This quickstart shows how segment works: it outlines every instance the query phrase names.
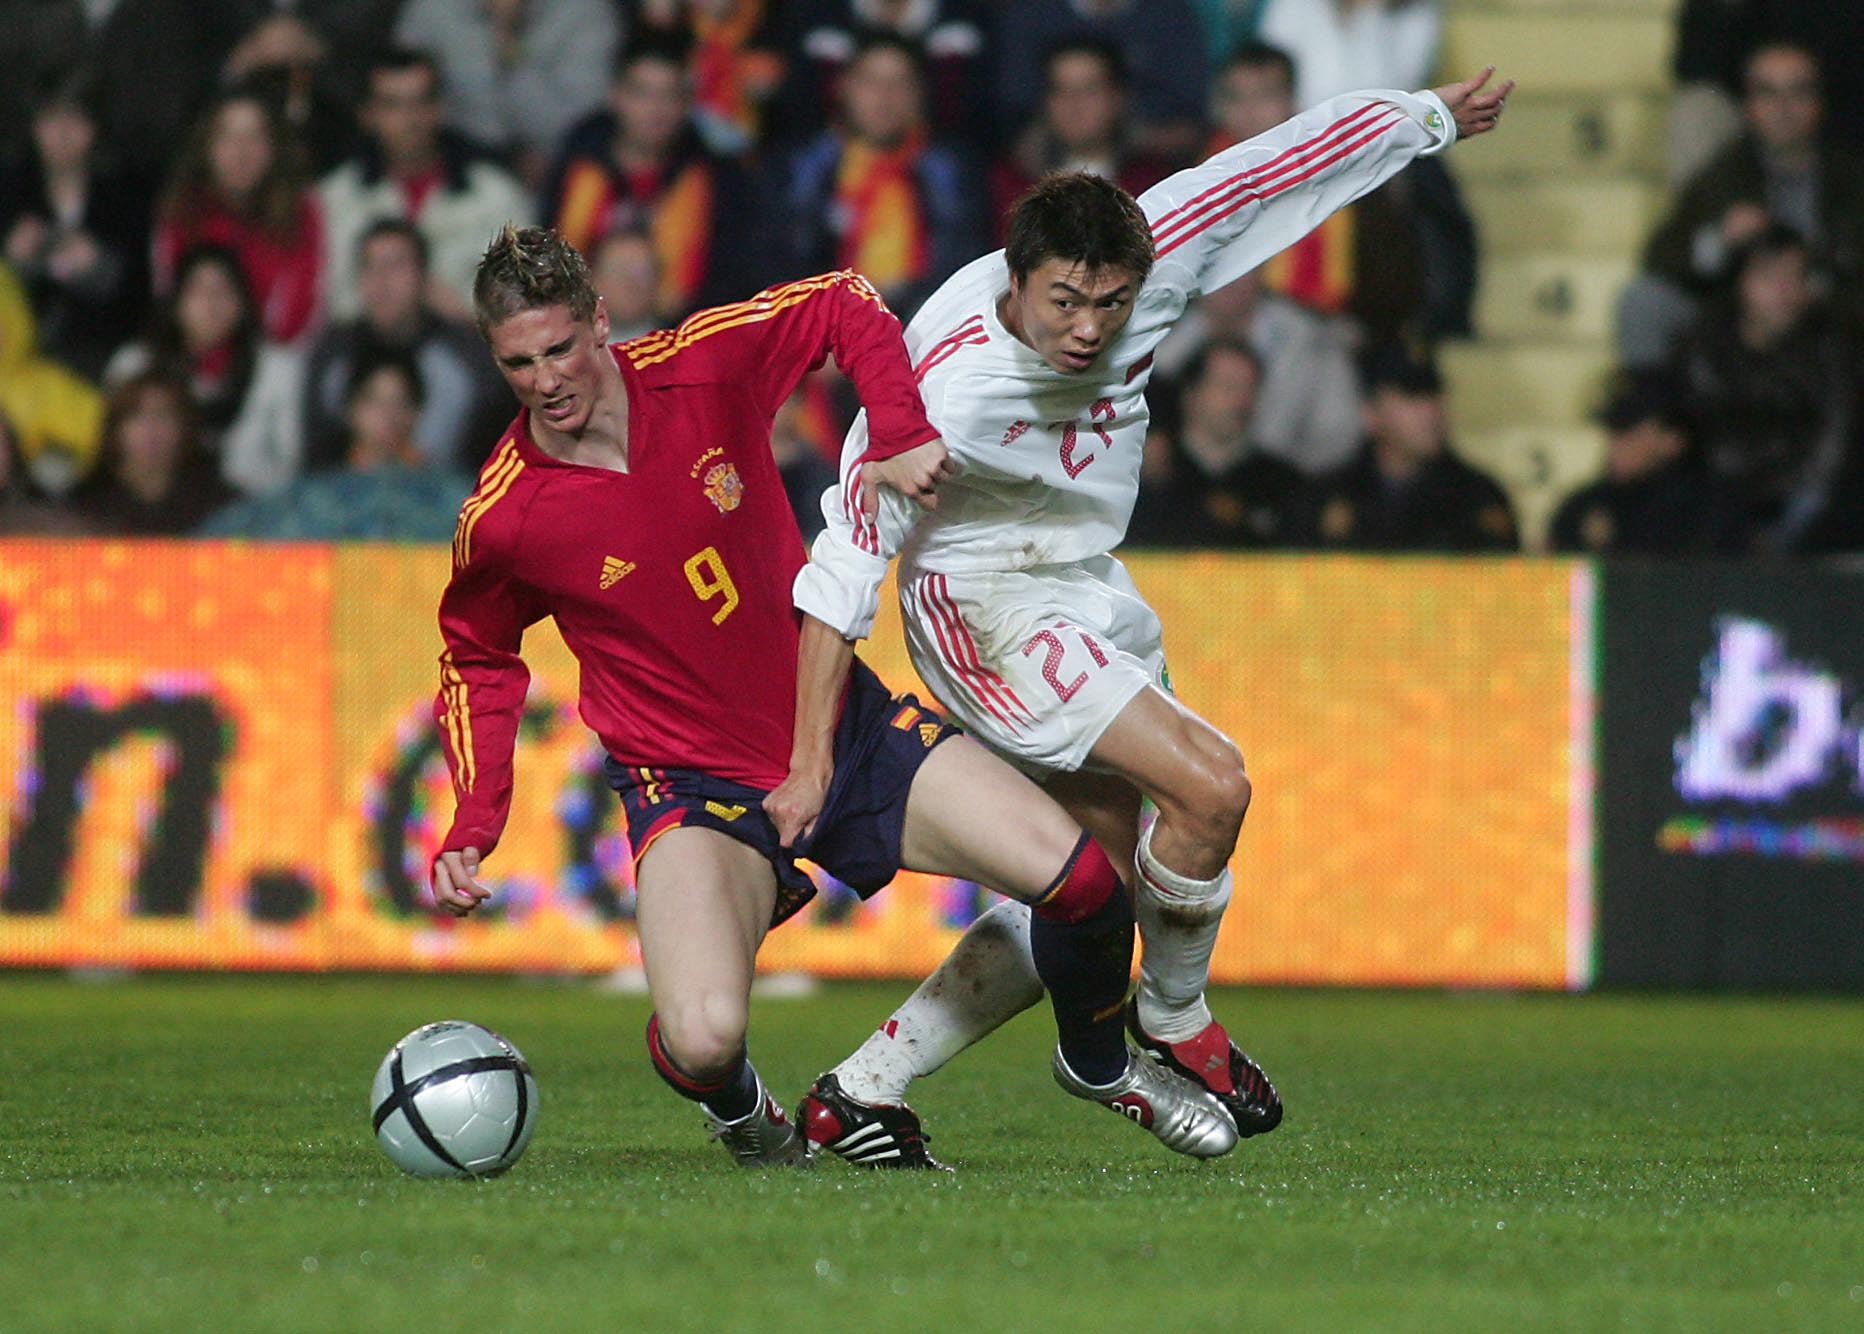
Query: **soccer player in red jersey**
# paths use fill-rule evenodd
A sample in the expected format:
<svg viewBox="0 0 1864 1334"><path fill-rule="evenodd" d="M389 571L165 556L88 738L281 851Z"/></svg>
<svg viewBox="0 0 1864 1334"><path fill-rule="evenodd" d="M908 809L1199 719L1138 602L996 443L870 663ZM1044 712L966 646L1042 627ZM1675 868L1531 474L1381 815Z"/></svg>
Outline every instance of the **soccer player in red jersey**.
<svg viewBox="0 0 1864 1334"><path fill-rule="evenodd" d="M906 868L980 880L1032 905L1031 944L1058 1021L1057 1077L1069 1091L1134 1118L1175 1151L1214 1157L1235 1145L1235 1130L1210 1094L1126 1050L1119 1016L1134 944L1131 907L1105 854L1041 789L909 697L892 698L837 632L793 609L792 585L806 557L768 444L771 418L802 376L832 353L861 394L877 459L935 439L918 396L898 323L863 278L841 271L769 289L747 302L700 312L675 329L608 346L606 316L580 256L553 231L507 227L487 252L474 287L478 318L497 364L523 406L461 510L440 620L445 646L436 708L459 805L433 869L435 902L463 917L490 895L478 872L502 833L511 796L513 746L529 677L520 653L524 628L550 615L581 666L581 715L604 743L609 780L622 796L636 859L637 927L656 1012L646 1035L655 1069L677 1093L701 1104L715 1133L743 1164L808 1162L808 1143L766 1091L745 1053L749 987L763 933L801 907L814 889L794 859L808 857L866 896ZM934 1166L910 1110L850 1115L832 1096L811 1099L812 1137L845 1153Z"/></svg>

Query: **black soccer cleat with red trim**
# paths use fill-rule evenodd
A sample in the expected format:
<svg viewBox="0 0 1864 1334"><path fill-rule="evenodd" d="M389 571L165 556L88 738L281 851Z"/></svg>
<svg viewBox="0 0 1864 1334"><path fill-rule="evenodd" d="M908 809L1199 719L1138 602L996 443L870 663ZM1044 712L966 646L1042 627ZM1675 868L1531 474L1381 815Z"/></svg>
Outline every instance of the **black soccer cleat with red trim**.
<svg viewBox="0 0 1864 1334"><path fill-rule="evenodd" d="M1176 1042L1154 1038L1144 1032L1139 1023L1136 1000L1127 1001L1126 1027L1140 1049L1168 1068L1211 1092L1230 1115L1241 1138L1272 1132L1283 1120L1283 1106L1276 1090L1259 1065L1235 1044L1216 1020L1192 1038Z"/></svg>
<svg viewBox="0 0 1864 1334"><path fill-rule="evenodd" d="M932 1157L925 1146L930 1137L923 1131L918 1116L909 1106L863 1103L846 1094L834 1073L823 1074L803 1097L798 1108L798 1120L813 1149L831 1152L852 1164L869 1168L952 1170Z"/></svg>

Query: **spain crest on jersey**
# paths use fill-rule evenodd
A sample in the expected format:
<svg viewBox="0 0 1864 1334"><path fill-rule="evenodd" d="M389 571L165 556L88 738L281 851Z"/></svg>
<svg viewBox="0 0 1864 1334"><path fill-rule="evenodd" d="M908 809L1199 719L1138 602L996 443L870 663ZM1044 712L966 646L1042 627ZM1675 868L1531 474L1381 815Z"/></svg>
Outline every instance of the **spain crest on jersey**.
<svg viewBox="0 0 1864 1334"><path fill-rule="evenodd" d="M736 509L741 504L745 489L733 462L724 462L714 466L704 475L705 494L723 514Z"/></svg>

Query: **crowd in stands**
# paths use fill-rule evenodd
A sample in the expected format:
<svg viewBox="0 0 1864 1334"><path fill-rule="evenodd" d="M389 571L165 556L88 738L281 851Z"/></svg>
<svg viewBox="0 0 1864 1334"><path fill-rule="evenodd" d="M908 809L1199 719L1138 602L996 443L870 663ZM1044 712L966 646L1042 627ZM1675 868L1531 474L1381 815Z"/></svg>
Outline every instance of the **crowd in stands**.
<svg viewBox="0 0 1864 1334"><path fill-rule="evenodd" d="M472 325L471 279L483 247L506 220L553 225L583 251L619 339L806 273L849 266L871 279L903 319L956 267L1000 244L1007 205L1047 172L1092 170L1135 191L1342 91L1437 82L1441 0L0 0L13 68L0 84L0 533L446 540L458 505L515 407ZM1560 551L1787 553L1864 546L1849 517L1857 455L1855 334L1864 315L1864 173L1847 154L1864 140L1864 96L1848 41L1814 0L1688 0L1677 54L1678 107L1703 107L1676 138L1677 197L1619 311L1623 373L1600 414L1609 441L1605 474L1560 508L1549 540ZM1253 273L1200 299L1160 350L1134 545L1505 552L1523 542L1507 495L1449 443L1435 347L1472 334L1478 239L1450 158L1425 158ZM773 446L805 532L813 532L852 404L832 368L811 379L775 420Z"/></svg>

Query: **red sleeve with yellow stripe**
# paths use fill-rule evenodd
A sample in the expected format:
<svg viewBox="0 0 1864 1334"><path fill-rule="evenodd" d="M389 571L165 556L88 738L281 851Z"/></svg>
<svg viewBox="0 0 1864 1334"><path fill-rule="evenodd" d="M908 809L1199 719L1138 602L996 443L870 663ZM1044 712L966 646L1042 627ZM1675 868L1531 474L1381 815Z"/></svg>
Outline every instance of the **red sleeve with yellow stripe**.
<svg viewBox="0 0 1864 1334"><path fill-rule="evenodd" d="M872 285L854 271L843 270L769 288L747 301L700 311L673 330L652 334L624 345L635 370L645 370L691 349L720 376L750 386L763 409L772 416L805 376L832 355L854 384L868 416L870 458L883 458L904 452L939 435L925 415L899 323Z"/></svg>
<svg viewBox="0 0 1864 1334"><path fill-rule="evenodd" d="M440 603L439 623L444 644L435 713L456 796L456 813L440 852L476 848L483 857L499 842L508 816L512 789L512 756L529 684L529 671L520 655L524 629L545 615L534 593L509 575L492 540L488 516L511 489L524 465L509 442L489 461L478 488L463 507L455 537L453 573ZM509 514L500 514L497 527L509 521Z"/></svg>

